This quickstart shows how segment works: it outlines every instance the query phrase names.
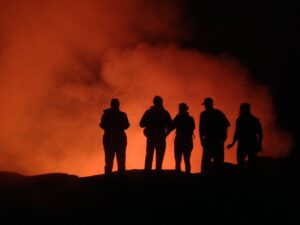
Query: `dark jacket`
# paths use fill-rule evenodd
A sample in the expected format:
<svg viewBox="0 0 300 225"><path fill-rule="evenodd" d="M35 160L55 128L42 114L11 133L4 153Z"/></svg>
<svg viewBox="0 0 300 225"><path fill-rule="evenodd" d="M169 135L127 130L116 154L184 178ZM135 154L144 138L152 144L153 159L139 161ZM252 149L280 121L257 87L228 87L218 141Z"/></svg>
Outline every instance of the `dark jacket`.
<svg viewBox="0 0 300 225"><path fill-rule="evenodd" d="M236 121L236 127L234 136L234 140L238 140L238 151L243 151L247 152L252 151L259 151L261 146L262 139L263 133L260 121L259 119L251 114L247 115L239 116Z"/></svg>
<svg viewBox="0 0 300 225"><path fill-rule="evenodd" d="M201 143L206 142L223 142L226 140L227 134L227 129L230 125L230 124L223 112L217 109L213 109L209 110L204 110L200 115L199 134L200 132Z"/></svg>
<svg viewBox="0 0 300 225"><path fill-rule="evenodd" d="M121 133L124 133L124 129L125 130L130 126L126 113L120 111L115 109L110 108L105 110L101 118L101 120L99 126L104 130L106 134L112 134L117 135Z"/></svg>
<svg viewBox="0 0 300 225"><path fill-rule="evenodd" d="M173 121L173 128L176 129L176 136L185 137L192 137L195 127L195 123L193 117L192 117L187 113L181 113L177 115L176 116Z"/></svg>
<svg viewBox="0 0 300 225"><path fill-rule="evenodd" d="M162 137L164 138L171 128L172 126L172 119L168 111L166 110L162 107L153 106L145 112L140 122L140 127L145 128L144 131L145 136L150 137Z"/></svg>

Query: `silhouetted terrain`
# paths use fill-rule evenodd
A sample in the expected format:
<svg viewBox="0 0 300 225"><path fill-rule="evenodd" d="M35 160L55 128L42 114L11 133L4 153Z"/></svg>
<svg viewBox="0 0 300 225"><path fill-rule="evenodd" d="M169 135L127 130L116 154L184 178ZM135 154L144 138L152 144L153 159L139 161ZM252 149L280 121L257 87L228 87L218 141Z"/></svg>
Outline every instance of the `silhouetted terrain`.
<svg viewBox="0 0 300 225"><path fill-rule="evenodd" d="M86 177L80 177L64 174L47 174L35 176L24 176L14 173L0 172L0 194L1 224L184 224L299 224L298 210L299 212L300 195L299 191L300 183L297 175L289 171L290 166L287 160L276 160L265 158L259 161L260 172L254 177L250 176L239 177L235 165L226 164L224 178L217 177L213 175L205 177L200 174L193 174L189 176L179 175L170 170L164 171L160 174L146 174L141 170L134 170L128 171L122 176L115 173L108 177L101 175Z"/></svg>

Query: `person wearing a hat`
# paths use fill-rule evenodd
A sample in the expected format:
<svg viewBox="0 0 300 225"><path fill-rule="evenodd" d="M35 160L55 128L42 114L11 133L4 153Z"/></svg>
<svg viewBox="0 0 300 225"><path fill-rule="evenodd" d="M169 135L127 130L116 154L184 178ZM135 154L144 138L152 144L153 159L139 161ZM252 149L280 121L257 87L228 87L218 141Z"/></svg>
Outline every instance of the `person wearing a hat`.
<svg viewBox="0 0 300 225"><path fill-rule="evenodd" d="M181 165L182 157L183 157L185 164L185 171L188 175L191 171L190 158L193 147L193 134L195 127L195 125L194 118L188 114L188 106L184 103L180 103L179 106L179 112L176 116L173 121L173 129L176 129L176 134L174 144L175 167L176 172L181 172Z"/></svg>
<svg viewBox="0 0 300 225"><path fill-rule="evenodd" d="M214 108L213 100L210 96L204 99L202 104L205 108L205 110L201 112L200 116L199 129L200 139L203 150L201 169L201 172L205 174L211 170L215 166L217 174L223 173L224 155L224 143L227 137L227 129L230 125L230 123L222 111Z"/></svg>

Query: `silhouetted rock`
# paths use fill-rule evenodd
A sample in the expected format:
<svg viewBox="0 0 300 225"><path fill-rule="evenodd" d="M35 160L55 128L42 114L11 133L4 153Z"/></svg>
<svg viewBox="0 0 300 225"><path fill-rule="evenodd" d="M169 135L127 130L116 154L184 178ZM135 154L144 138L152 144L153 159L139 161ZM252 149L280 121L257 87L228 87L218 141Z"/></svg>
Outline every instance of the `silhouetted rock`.
<svg viewBox="0 0 300 225"><path fill-rule="evenodd" d="M278 169L282 171L287 171L288 163L284 163L285 159L279 160L268 158L259 158L261 171L254 177L249 176L239 177L236 166L231 164L225 164L223 177L213 173L208 175L177 173L172 170L164 170L160 172L152 171L147 173L143 170L131 170L122 175L114 172L110 175L98 175L86 177L81 177L65 174L47 174L35 176L23 176L19 174L0 172L0 208L2 213L1 220L8 224L228 224L298 224L298 208L293 206L299 204L300 199L299 186L300 182L288 174L278 173Z"/></svg>

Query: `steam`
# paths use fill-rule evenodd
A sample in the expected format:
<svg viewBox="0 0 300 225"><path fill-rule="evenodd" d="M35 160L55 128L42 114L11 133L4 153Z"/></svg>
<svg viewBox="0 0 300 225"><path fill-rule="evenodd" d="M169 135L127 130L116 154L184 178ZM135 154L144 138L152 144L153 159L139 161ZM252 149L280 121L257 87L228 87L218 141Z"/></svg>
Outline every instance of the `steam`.
<svg viewBox="0 0 300 225"><path fill-rule="evenodd" d="M64 172L85 176L103 172L104 158L101 139L103 132L97 125L103 110L108 107L110 99L117 96L121 102L121 109L127 113L132 126L128 129L127 169L143 168L145 153L145 138L138 124L143 112L151 105L153 96L158 94L164 98L165 107L175 117L179 102L186 102L190 108L190 113L199 123L199 114L203 109L201 103L206 96L215 98L215 106L223 111L231 122L228 138L231 141L240 102L251 102L253 113L260 118L265 132L264 155L278 157L286 155L292 144L289 134L279 129L276 124L276 115L268 88L255 83L246 70L236 60L226 56L212 57L196 51L181 48L176 42L185 38L185 26L182 26L180 4L172 1L141 1L135 0L113 1L94 1L9 1L1 3L0 10L1 19L0 30L3 35L0 40L0 117L0 170L10 170L28 174L34 174L50 172ZM199 172L201 155L198 132L195 131L195 143L192 155L192 172ZM168 138L164 168L174 168L173 145L173 133ZM235 162L235 150L225 152L227 162Z"/></svg>

